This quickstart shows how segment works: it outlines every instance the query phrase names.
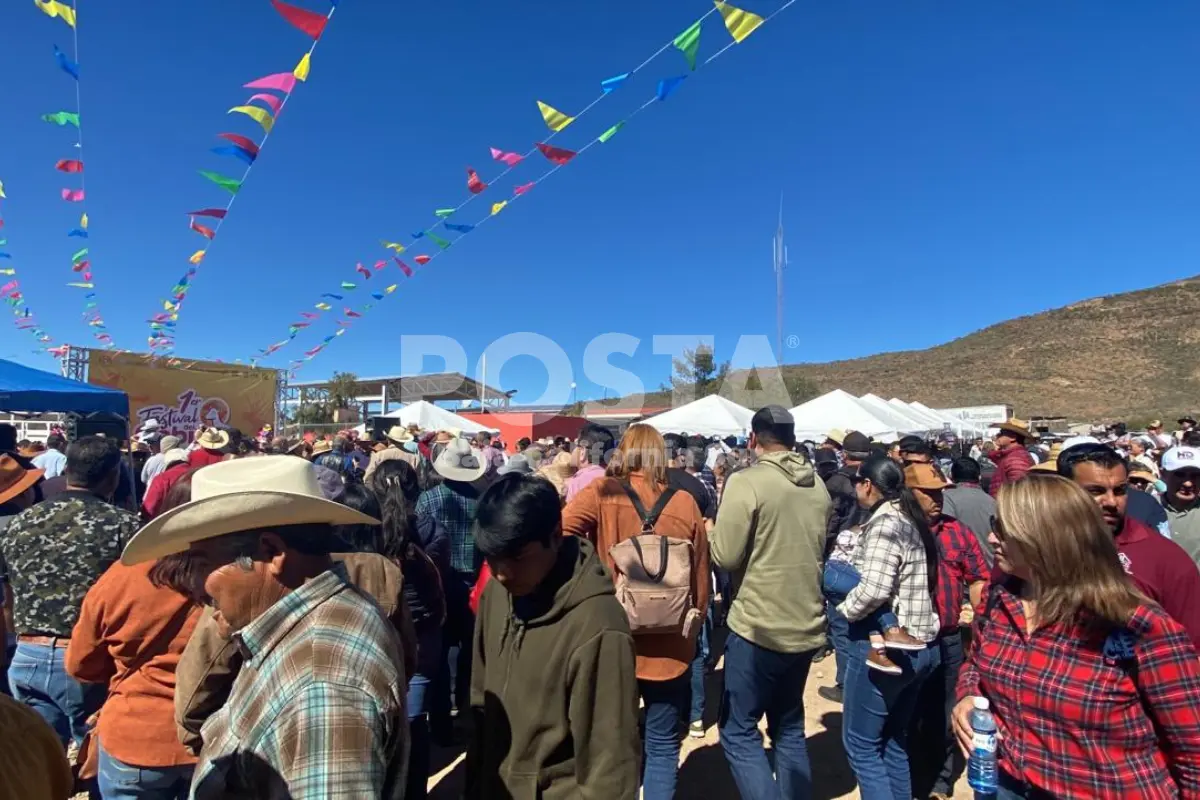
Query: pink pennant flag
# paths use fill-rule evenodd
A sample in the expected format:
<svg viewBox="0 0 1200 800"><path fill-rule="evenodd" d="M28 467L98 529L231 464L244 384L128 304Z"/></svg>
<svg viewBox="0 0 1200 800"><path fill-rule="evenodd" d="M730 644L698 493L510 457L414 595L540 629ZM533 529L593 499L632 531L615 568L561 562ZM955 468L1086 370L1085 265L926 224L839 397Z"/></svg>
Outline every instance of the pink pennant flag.
<svg viewBox="0 0 1200 800"><path fill-rule="evenodd" d="M208 208L189 212L189 216L197 216L221 219L225 218L227 211L226 209Z"/></svg>
<svg viewBox="0 0 1200 800"><path fill-rule="evenodd" d="M323 345L320 345L307 351L305 351L305 355L311 358L317 354L323 347Z"/></svg>
<svg viewBox="0 0 1200 800"><path fill-rule="evenodd" d="M514 152L504 152L497 148L490 148L493 159L504 163L510 167L514 167L523 160L523 156Z"/></svg>
<svg viewBox="0 0 1200 800"><path fill-rule="evenodd" d="M412 277L414 271L399 258L394 258L397 264L406 277ZM418 256L417 260L420 264L422 256Z"/></svg>
<svg viewBox="0 0 1200 800"><path fill-rule="evenodd" d="M384 269L387 265L387 260L379 260L373 265L375 270L380 270Z"/></svg>
<svg viewBox="0 0 1200 800"><path fill-rule="evenodd" d="M530 182L525 184L518 186L514 188L514 195L522 195L526 193L531 190L535 186L535 182Z"/></svg>
<svg viewBox="0 0 1200 800"><path fill-rule="evenodd" d="M309 312L300 312L300 316L306 319L314 319L319 318L320 315L315 313Z"/></svg>
<svg viewBox="0 0 1200 800"><path fill-rule="evenodd" d="M295 87L297 80L292 72L286 72L269 75L251 82L244 85L244 88L257 89L266 89L280 91L287 93L292 92Z"/></svg>
<svg viewBox="0 0 1200 800"><path fill-rule="evenodd" d="M414 260L420 265L424 265L428 263L431 259L431 257L427 255L417 255Z"/></svg>
<svg viewBox="0 0 1200 800"><path fill-rule="evenodd" d="M283 102L280 98L274 95L262 93L258 93L250 97L246 102L247 105L257 100L262 102L269 107L274 115L278 114Z"/></svg>
<svg viewBox="0 0 1200 800"><path fill-rule="evenodd" d="M19 286L19 281L14 280L7 283L0 287L0 297L4 297L13 293Z"/></svg>
<svg viewBox="0 0 1200 800"><path fill-rule="evenodd" d="M356 318L360 318L362 315L348 307L344 308L344 312L347 317Z"/></svg>
<svg viewBox="0 0 1200 800"><path fill-rule="evenodd" d="M69 202L81 202L85 199L84 190L80 189L69 189L63 188L61 192L62 199Z"/></svg>
<svg viewBox="0 0 1200 800"><path fill-rule="evenodd" d="M466 171L468 176L468 189L473 194L478 194L482 192L487 188L488 184L482 181L474 169L468 167Z"/></svg>
<svg viewBox="0 0 1200 800"><path fill-rule="evenodd" d="M81 272L89 268L90 264L90 260L82 260L74 265L72 268L74 272Z"/></svg>
<svg viewBox="0 0 1200 800"><path fill-rule="evenodd" d="M82 275L83 280L86 282L90 282L92 279L92 271L85 271Z"/></svg>
<svg viewBox="0 0 1200 800"><path fill-rule="evenodd" d="M360 263L356 267L356 272L362 275L365 279L369 279L371 276L371 272L365 267Z"/></svg>

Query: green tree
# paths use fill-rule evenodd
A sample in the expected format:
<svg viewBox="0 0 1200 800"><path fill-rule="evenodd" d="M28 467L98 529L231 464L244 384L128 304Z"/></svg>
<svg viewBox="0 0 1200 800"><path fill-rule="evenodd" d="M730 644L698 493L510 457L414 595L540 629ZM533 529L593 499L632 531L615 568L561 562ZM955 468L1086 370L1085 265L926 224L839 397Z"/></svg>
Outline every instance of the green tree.
<svg viewBox="0 0 1200 800"><path fill-rule="evenodd" d="M335 409L350 408L355 405L358 386L358 380L356 374L343 372L335 372L327 386L330 405Z"/></svg>
<svg viewBox="0 0 1200 800"><path fill-rule="evenodd" d="M673 372L669 385L664 385L663 389L669 389L675 394L691 394L696 399L717 393L730 371L729 361L717 362L711 347L702 344L693 349L685 349L682 358L673 360Z"/></svg>

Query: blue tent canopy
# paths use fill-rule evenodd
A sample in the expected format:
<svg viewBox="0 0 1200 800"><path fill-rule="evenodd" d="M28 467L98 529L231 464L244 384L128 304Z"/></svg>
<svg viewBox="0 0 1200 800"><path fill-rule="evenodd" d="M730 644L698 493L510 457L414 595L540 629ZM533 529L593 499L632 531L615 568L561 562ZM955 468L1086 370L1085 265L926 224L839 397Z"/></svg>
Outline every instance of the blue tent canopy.
<svg viewBox="0 0 1200 800"><path fill-rule="evenodd" d="M110 412L127 418L129 411L128 397L125 392L105 387L91 385L0 359L0 410L36 413L53 412L87 414L97 412Z"/></svg>

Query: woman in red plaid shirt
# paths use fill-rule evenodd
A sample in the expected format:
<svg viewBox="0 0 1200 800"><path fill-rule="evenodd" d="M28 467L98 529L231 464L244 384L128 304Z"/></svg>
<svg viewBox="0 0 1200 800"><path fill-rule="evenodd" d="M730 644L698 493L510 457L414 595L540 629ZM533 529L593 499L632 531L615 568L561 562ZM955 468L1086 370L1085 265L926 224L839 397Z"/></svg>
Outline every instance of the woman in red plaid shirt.
<svg viewBox="0 0 1200 800"><path fill-rule="evenodd" d="M984 611L975 621L975 642L959 680L953 726L961 744L969 750L970 728L967 718L974 696L988 697L999 728L1000 800L1015 798L1200 798L1200 662L1185 630L1136 588L1121 566L1111 533L1093 500L1074 483L1054 476L1031 476L1001 489L997 497L997 518L990 539L1004 581L990 587Z"/></svg>

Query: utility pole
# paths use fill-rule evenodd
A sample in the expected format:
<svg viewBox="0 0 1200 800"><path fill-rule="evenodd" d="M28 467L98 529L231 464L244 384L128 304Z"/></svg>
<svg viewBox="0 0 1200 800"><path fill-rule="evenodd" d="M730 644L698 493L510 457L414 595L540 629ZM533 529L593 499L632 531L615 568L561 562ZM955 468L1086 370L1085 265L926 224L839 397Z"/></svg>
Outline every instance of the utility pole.
<svg viewBox="0 0 1200 800"><path fill-rule="evenodd" d="M774 269L776 278L777 356L779 366L782 367L784 360L783 339L784 297L784 271L788 263L787 252L784 242L783 213L783 194L781 191L777 230L773 242Z"/></svg>

